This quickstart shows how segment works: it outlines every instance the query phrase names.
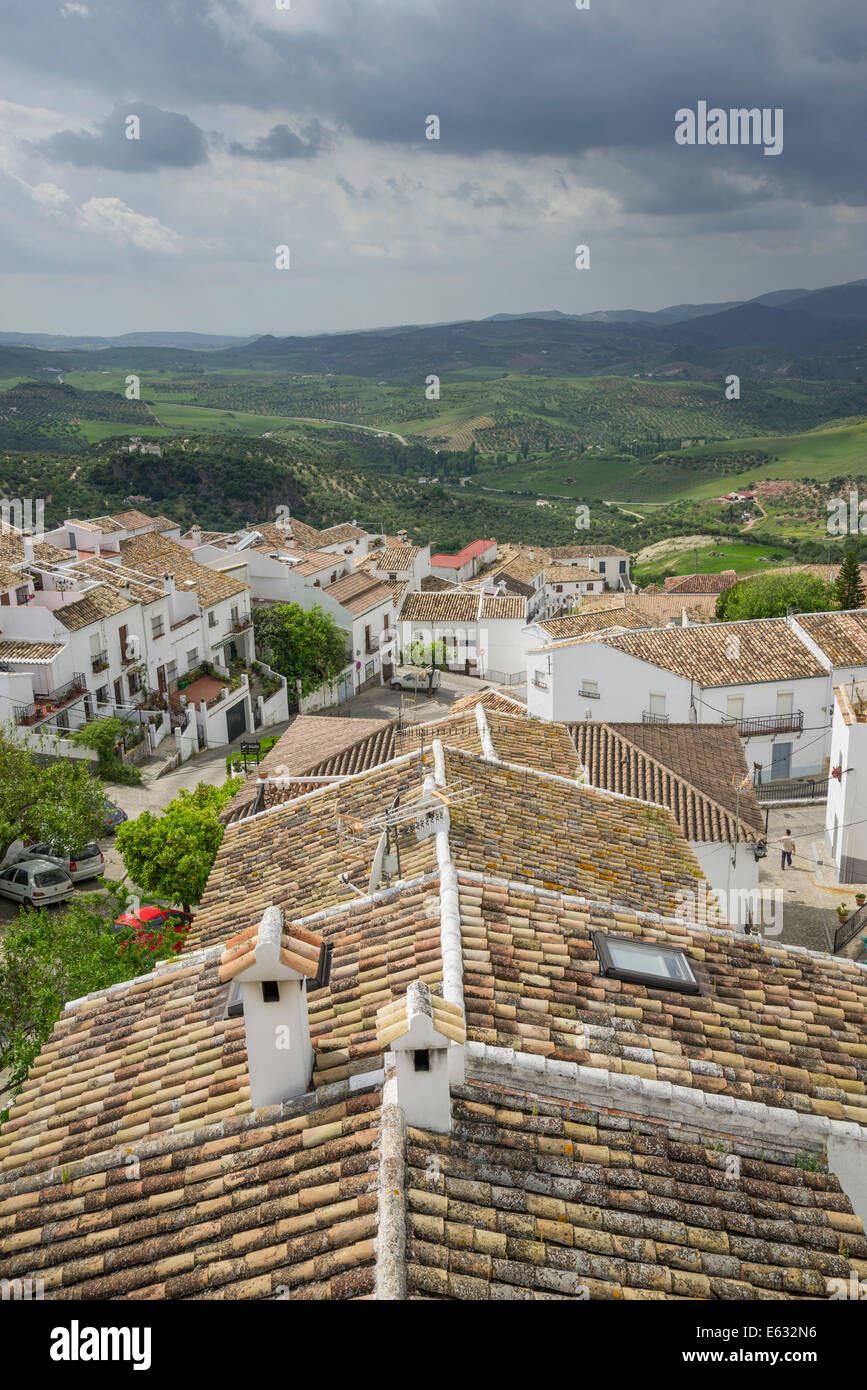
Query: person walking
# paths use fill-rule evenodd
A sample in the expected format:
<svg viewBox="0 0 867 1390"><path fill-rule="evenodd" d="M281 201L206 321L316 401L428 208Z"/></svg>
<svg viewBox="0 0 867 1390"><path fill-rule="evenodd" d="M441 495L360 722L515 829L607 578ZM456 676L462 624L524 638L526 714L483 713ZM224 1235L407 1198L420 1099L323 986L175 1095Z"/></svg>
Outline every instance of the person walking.
<svg viewBox="0 0 867 1390"><path fill-rule="evenodd" d="M790 828L787 828L784 836L781 841L781 869L791 868L793 855L795 851L796 845L791 833Z"/></svg>

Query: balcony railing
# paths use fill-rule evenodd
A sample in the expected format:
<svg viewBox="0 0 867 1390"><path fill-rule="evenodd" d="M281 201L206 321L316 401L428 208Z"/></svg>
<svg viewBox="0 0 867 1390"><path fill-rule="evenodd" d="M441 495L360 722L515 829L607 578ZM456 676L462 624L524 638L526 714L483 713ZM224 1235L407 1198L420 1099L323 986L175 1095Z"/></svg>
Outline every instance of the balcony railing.
<svg viewBox="0 0 867 1390"><path fill-rule="evenodd" d="M108 650L105 649L91 656L91 668L93 673L97 673L109 668L109 657Z"/></svg>
<svg viewBox="0 0 867 1390"><path fill-rule="evenodd" d="M84 673L74 673L73 677L63 685L45 693L37 691L34 692L34 698L38 704L59 706L85 694L87 690Z"/></svg>
<svg viewBox="0 0 867 1390"><path fill-rule="evenodd" d="M174 631L193 621L197 621L199 616L197 611L190 614L175 621L170 624L170 630Z"/></svg>
<svg viewBox="0 0 867 1390"><path fill-rule="evenodd" d="M724 717L722 722L735 724L740 735L746 737L761 735L772 735L787 732L802 733L804 725L804 715L802 711L793 711L786 714L738 719Z"/></svg>
<svg viewBox="0 0 867 1390"><path fill-rule="evenodd" d="M586 699L600 699L601 697L600 692L582 688L579 691L579 697Z"/></svg>
<svg viewBox="0 0 867 1390"><path fill-rule="evenodd" d="M84 696L87 692L83 673L76 673L70 681L50 692L35 692L34 701L27 705L15 705L15 723L22 725L32 725L50 720L62 710Z"/></svg>
<svg viewBox="0 0 867 1390"><path fill-rule="evenodd" d="M231 618L228 625L230 631L239 632L246 630L251 625L252 621L251 615L249 612L236 617Z"/></svg>
<svg viewBox="0 0 867 1390"><path fill-rule="evenodd" d="M671 717L667 714L659 714L648 711L644 711L642 715L642 721L645 723L668 723Z"/></svg>

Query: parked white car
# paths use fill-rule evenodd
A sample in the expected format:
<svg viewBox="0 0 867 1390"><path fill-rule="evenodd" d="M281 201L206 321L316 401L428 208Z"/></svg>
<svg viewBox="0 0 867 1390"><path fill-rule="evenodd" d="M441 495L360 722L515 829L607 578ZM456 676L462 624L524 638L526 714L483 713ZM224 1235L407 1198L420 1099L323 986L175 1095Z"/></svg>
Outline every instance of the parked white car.
<svg viewBox="0 0 867 1390"><path fill-rule="evenodd" d="M435 668L411 668L391 678L390 683L390 689L429 693L438 688L440 684L440 672Z"/></svg>
<svg viewBox="0 0 867 1390"><path fill-rule="evenodd" d="M0 871L0 895L14 900L27 907L45 906L70 898L74 892L74 886L69 874L49 860L42 858L17 861Z"/></svg>
<svg viewBox="0 0 867 1390"><path fill-rule="evenodd" d="M48 860L66 872L74 883L102 876L105 870L104 857L97 843L91 842L70 853L56 851L47 843L29 845L19 854L15 862L20 863L26 860L39 859Z"/></svg>

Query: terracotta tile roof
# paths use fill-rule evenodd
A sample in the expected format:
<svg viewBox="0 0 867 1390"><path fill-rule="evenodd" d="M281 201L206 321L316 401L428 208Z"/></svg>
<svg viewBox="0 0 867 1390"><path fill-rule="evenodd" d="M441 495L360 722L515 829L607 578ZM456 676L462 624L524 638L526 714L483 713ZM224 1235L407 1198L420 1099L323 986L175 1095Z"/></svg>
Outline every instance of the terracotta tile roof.
<svg viewBox="0 0 867 1390"><path fill-rule="evenodd" d="M563 564L550 564L545 567L545 579L546 583L602 582L604 577L597 571L579 565Z"/></svg>
<svg viewBox="0 0 867 1390"><path fill-rule="evenodd" d="M859 1267L867 1254L863 1230L836 1178L820 1160L815 1171L803 1171L791 1150L730 1140L708 1130L692 1131L488 1085L472 1083L452 1089L453 1130L449 1136L411 1129L407 1140L407 1297L460 1300L573 1299L636 1301L673 1299L724 1300L828 1297L828 1278L849 1279L850 1254ZM727 1179L733 1154L741 1176L736 1185Z"/></svg>
<svg viewBox="0 0 867 1390"><path fill-rule="evenodd" d="M392 546L372 552L368 558L372 561L377 571L396 572L411 570L414 563L420 553L420 547L408 545Z"/></svg>
<svg viewBox="0 0 867 1390"><path fill-rule="evenodd" d="M95 523L99 526L102 520L109 520L114 522L117 527L130 531L153 525L157 519L137 509L131 509L115 514L107 518L95 518Z"/></svg>
<svg viewBox="0 0 867 1390"><path fill-rule="evenodd" d="M526 616L526 601L524 597L519 595L498 595L494 596L482 595L479 619L513 619L524 620Z"/></svg>
<svg viewBox="0 0 867 1390"><path fill-rule="evenodd" d="M0 639L0 662L21 663L50 663L55 657L66 649L66 644L42 641L29 641L25 639Z"/></svg>
<svg viewBox="0 0 867 1390"><path fill-rule="evenodd" d="M502 712L527 715L527 705L501 691L486 687L478 692L462 697L453 703L449 712L450 717L466 710L474 708L476 704L482 704L486 711Z"/></svg>
<svg viewBox="0 0 867 1390"><path fill-rule="evenodd" d="M436 623L459 622L469 623L476 621L480 602L478 594L452 590L439 592L410 592L405 597L400 616L401 620Z"/></svg>
<svg viewBox="0 0 867 1390"><path fill-rule="evenodd" d="M332 553L315 550L305 553L305 558L293 567L293 572L305 575L311 575L330 570L335 571L339 569L342 562L341 557Z"/></svg>
<svg viewBox="0 0 867 1390"><path fill-rule="evenodd" d="M22 534L5 525L0 531L0 560L8 565L24 564L25 558ZM44 564L49 564L70 561L71 553L44 540L34 542L33 548L34 560Z"/></svg>
<svg viewBox="0 0 867 1390"><path fill-rule="evenodd" d="M486 706L488 728L497 758L503 763L514 763L574 780L581 775L582 769L573 742L565 725L531 719L522 711L511 705L511 713L499 713ZM429 746L432 739L437 738L447 747L481 755L484 750L474 708L466 709L435 721L410 723L401 730L398 745L403 752Z"/></svg>
<svg viewBox="0 0 867 1390"><path fill-rule="evenodd" d="M176 581L193 580L200 604L205 607L249 591L249 586L244 582L203 565L194 560L188 548L177 541L172 540L153 532L127 539L120 543L122 561L128 567L150 576L162 583L162 576L167 572L174 574Z"/></svg>
<svg viewBox="0 0 867 1390"><path fill-rule="evenodd" d="M0 562L0 590L4 590L14 586L19 585L26 581L26 574L24 575L19 571L12 568L6 563Z"/></svg>
<svg viewBox="0 0 867 1390"><path fill-rule="evenodd" d="M682 893L693 891L702 873L671 812L588 788L546 773L488 763L471 752L445 748L446 784L467 787L473 795L452 808L450 842L454 861L459 867L541 886L556 884L569 893L672 916Z"/></svg>
<svg viewBox="0 0 867 1390"><path fill-rule="evenodd" d="M714 574L695 574L665 577L664 583L666 592L680 594L689 593L718 594L733 586L737 582L738 576L734 570L730 569Z"/></svg>
<svg viewBox="0 0 867 1390"><path fill-rule="evenodd" d="M221 955L218 974L222 984L235 979L261 960L274 965L280 964L307 978L316 979L321 969L323 938L294 923L285 924L280 912L273 910L266 912L260 921L229 938Z"/></svg>
<svg viewBox="0 0 867 1390"><path fill-rule="evenodd" d="M291 538L294 543L306 549L316 548L323 543L321 531L294 518L291 524ZM264 528L257 525L256 529L261 530Z"/></svg>
<svg viewBox="0 0 867 1390"><path fill-rule="evenodd" d="M407 992L380 1007L376 1015L376 1038L378 1046L384 1051L396 1040L406 1032L410 1021L410 1007ZM435 1031L447 1039L463 1045L466 1039L466 1031L462 1012L459 1007L431 993L430 1000L432 1018Z"/></svg>
<svg viewBox="0 0 867 1390"><path fill-rule="evenodd" d="M382 815L397 794L404 801L421 795L421 768L415 754L293 801L281 802L255 817L228 824L192 927L190 943L208 945L224 941L234 929L240 912L246 919L259 917L272 903L294 918L356 897L354 889L338 877L343 873L363 891L367 889L379 832L353 837L338 832L338 816L361 820ZM435 861L432 840L416 841L412 824L399 836L403 876L410 877L427 871Z"/></svg>
<svg viewBox="0 0 867 1390"><path fill-rule="evenodd" d="M427 592L433 592L454 591L456 586L453 581L447 580L434 575L427 575L422 578L420 582L420 590Z"/></svg>
<svg viewBox="0 0 867 1390"><path fill-rule="evenodd" d="M314 1083L318 1086L341 1082L355 1074L364 1073L383 1065L383 1047L377 1037L377 1016L381 1008L402 996L410 982L419 979L439 994L443 972L438 876L431 876L365 902L354 897L341 911L309 921L333 948L330 983L326 988L308 991L310 1034L315 1053Z"/></svg>
<svg viewBox="0 0 867 1390"><path fill-rule="evenodd" d="M778 618L628 633L600 638L606 644L687 679L692 678L705 687L814 677L826 674L825 668L783 618ZM733 638L737 640L738 657L731 656Z"/></svg>
<svg viewBox="0 0 867 1390"><path fill-rule="evenodd" d="M165 597L162 582L158 583L152 576L113 562L100 559L80 562L75 566L74 573L81 574L104 583L130 596L140 603L146 606Z"/></svg>
<svg viewBox="0 0 867 1390"><path fill-rule="evenodd" d="M204 960L191 959L66 1009L32 1070L0 1139L3 1169L0 1232L4 1277L23 1271L43 1280L46 1298L262 1298L287 1288L293 1298L349 1298L372 1293L376 1226L380 1095L369 1089L350 1095L347 1087L251 1112L243 1019L224 1018L228 986L219 982L217 951Z"/></svg>
<svg viewBox="0 0 867 1390"><path fill-rule="evenodd" d="M643 617L620 608L602 609L585 612L583 604L581 610L577 613L539 622L537 626L541 628L556 641L584 636L590 633L600 632L614 628L630 630L657 626L652 619Z"/></svg>
<svg viewBox="0 0 867 1390"><path fill-rule="evenodd" d="M393 603L394 596L389 584L362 571L348 574L339 579L334 583L323 587L323 591L349 611L358 616L367 612L388 600Z"/></svg>
<svg viewBox="0 0 867 1390"><path fill-rule="evenodd" d="M106 617L116 615L136 606L136 600L130 596L126 596L116 589L107 584L100 584L86 592L83 596L52 611L55 618L67 631L78 631Z"/></svg>
<svg viewBox="0 0 867 1390"><path fill-rule="evenodd" d="M569 727L589 784L643 800L666 805L674 813L685 837L691 841L719 841L752 840L764 834L764 816L751 788L744 789L738 798L735 788L749 773L740 737L734 724L707 725L689 724L633 724L586 721Z"/></svg>
<svg viewBox="0 0 867 1390"><path fill-rule="evenodd" d="M492 577L496 580L502 578L510 578L523 584L532 586L534 580L545 570L547 557L541 552L537 551L532 559L526 554L520 554L495 570Z"/></svg>
<svg viewBox="0 0 867 1390"><path fill-rule="evenodd" d="M835 666L867 665L867 609L854 611L818 613L796 616L795 621L820 648Z"/></svg>
<svg viewBox="0 0 867 1390"><path fill-rule="evenodd" d="M581 611L586 612L617 608L623 609L632 616L639 615L649 618L660 626L670 621L680 622L685 611L689 621L705 623L715 618L716 597L712 595L673 595L644 591L610 594L585 595L582 600Z"/></svg>
<svg viewBox="0 0 867 1390"><path fill-rule="evenodd" d="M496 544L495 540L479 539L463 547L460 551L452 554L438 553L431 556L431 565L450 568L460 568L470 560L482 555L485 551Z"/></svg>
<svg viewBox="0 0 867 1390"><path fill-rule="evenodd" d="M264 806L294 799L305 790L313 790L313 785L297 790L307 777L352 775L378 766L390 760L396 752L396 720L341 718L300 714L250 774L246 783L227 804L220 819L227 823L249 813L256 799L258 782L263 778L292 778L292 786L281 790L268 788Z"/></svg>
<svg viewBox="0 0 867 1390"><path fill-rule="evenodd" d="M366 534L362 529L350 523L343 523L334 525L319 532L319 544L334 544L346 541L360 539ZM293 531L295 525L293 521Z"/></svg>
<svg viewBox="0 0 867 1390"><path fill-rule="evenodd" d="M867 974L847 958L791 951L770 941L672 920L656 923L617 908L612 914L571 897L533 892L516 883L472 882L461 876L460 894L468 1038L495 1046L512 1047L620 1074L625 1073L816 1115L867 1125ZM604 976L591 937L598 930L633 939L655 940L682 948L701 982L702 995L686 995Z"/></svg>

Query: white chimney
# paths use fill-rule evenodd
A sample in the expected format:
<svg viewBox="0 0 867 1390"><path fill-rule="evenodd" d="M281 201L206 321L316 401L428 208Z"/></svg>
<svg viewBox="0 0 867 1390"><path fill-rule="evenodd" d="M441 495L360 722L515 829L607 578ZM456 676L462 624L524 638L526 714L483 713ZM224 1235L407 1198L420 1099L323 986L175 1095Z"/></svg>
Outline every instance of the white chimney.
<svg viewBox="0 0 867 1390"><path fill-rule="evenodd" d="M317 988L329 983L331 948L323 939L292 923L285 927L281 910L273 905L265 910L261 922L228 940L220 962L219 977L222 982L237 981L240 986L246 1037L251 1104L254 1109L281 1103L308 1090L313 1070L313 1050L310 1042L306 985L309 979Z"/></svg>
<svg viewBox="0 0 867 1390"><path fill-rule="evenodd" d="M22 538L23 554L25 562L30 563L34 562L34 546L32 536L26 532L22 532Z"/></svg>
<svg viewBox="0 0 867 1390"><path fill-rule="evenodd" d="M202 532L198 523L195 523L191 528L191 538L194 547L200 546L202 542Z"/></svg>
<svg viewBox="0 0 867 1390"><path fill-rule="evenodd" d="M404 1112L408 1126L446 1134L452 1129L449 1075L449 1048L451 1041L463 1047L466 1037L463 1015L457 1006L431 994L428 984L414 980L408 987L406 994L380 1009L376 1019L378 1044L393 1054L396 1102Z"/></svg>
<svg viewBox="0 0 867 1390"><path fill-rule="evenodd" d="M535 552L533 548L528 551L528 557L531 561L535 559Z"/></svg>
<svg viewBox="0 0 867 1390"><path fill-rule="evenodd" d="M164 573L163 578L163 582L164 592L167 594L174 594L175 590L175 583L174 576L169 573Z"/></svg>

